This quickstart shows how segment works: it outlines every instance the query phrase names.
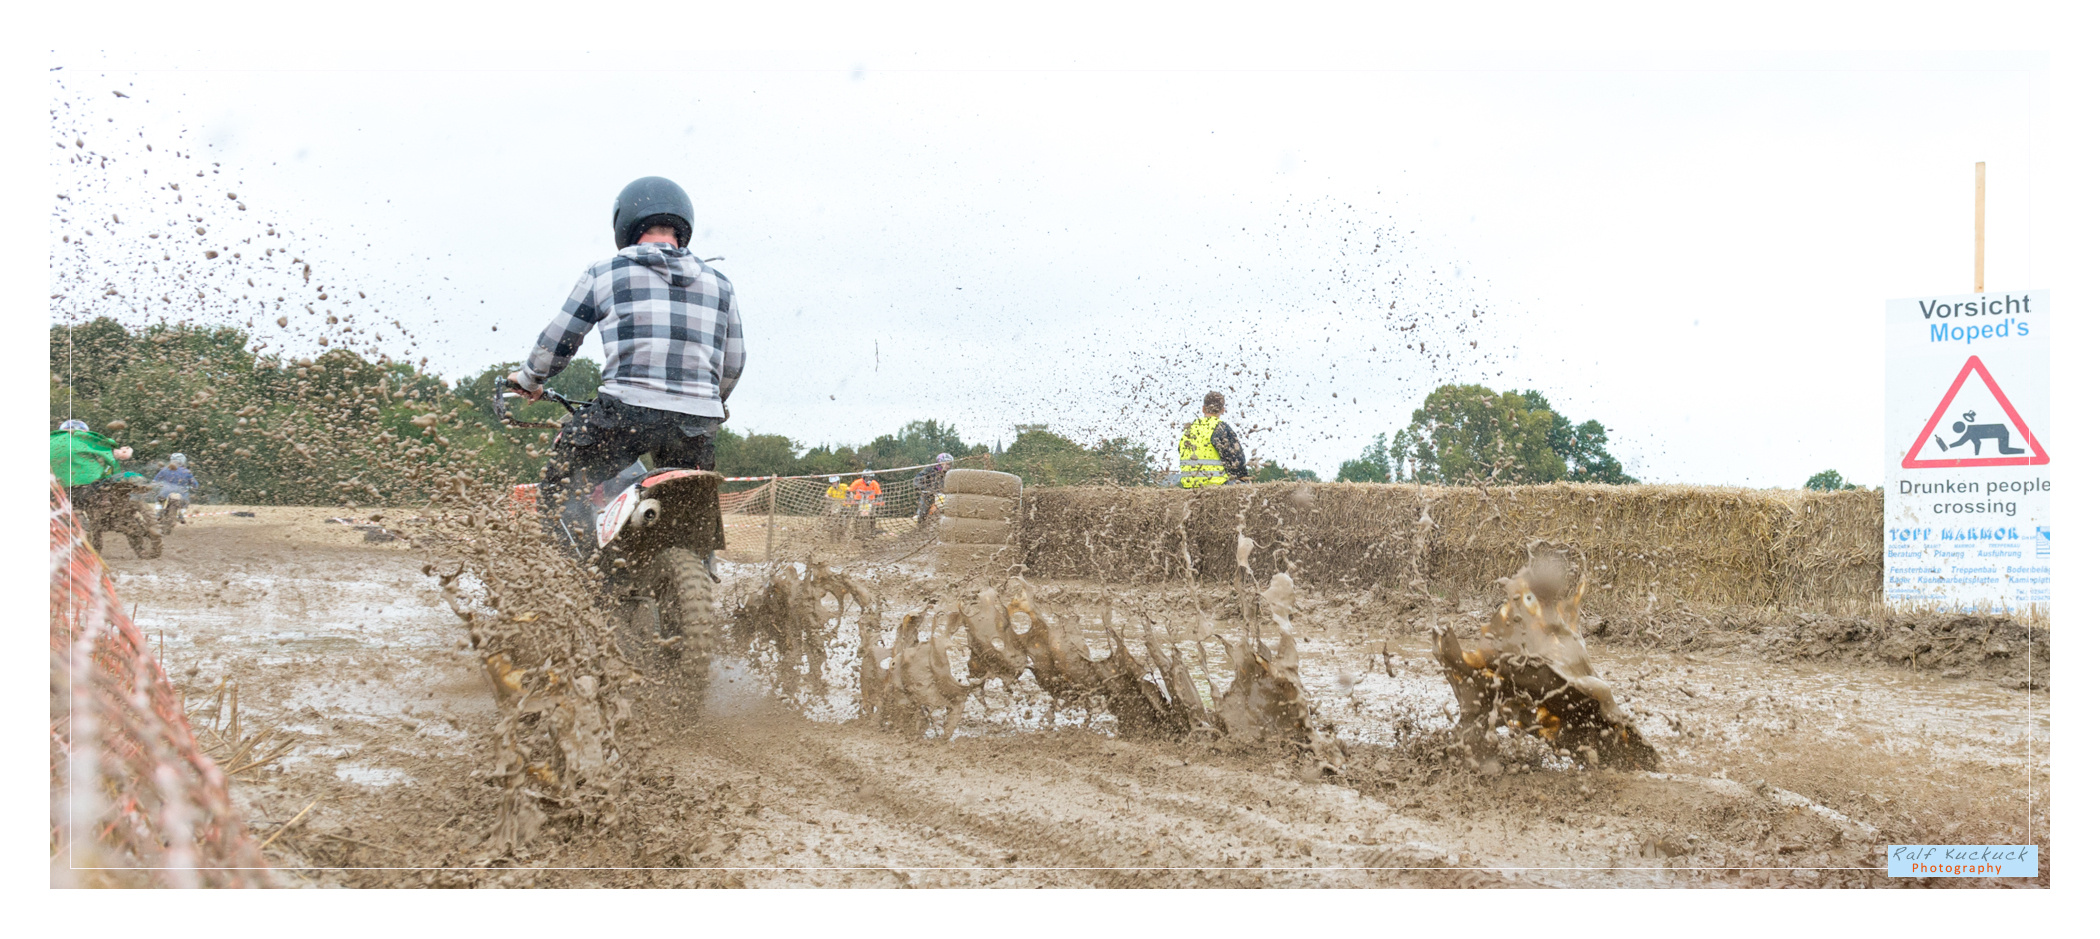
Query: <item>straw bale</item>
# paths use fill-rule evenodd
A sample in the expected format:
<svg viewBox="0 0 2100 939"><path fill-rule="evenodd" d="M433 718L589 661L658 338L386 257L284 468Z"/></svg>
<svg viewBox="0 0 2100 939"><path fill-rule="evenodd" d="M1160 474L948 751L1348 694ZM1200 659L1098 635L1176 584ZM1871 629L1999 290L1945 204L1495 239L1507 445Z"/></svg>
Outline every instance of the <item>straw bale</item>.
<svg viewBox="0 0 2100 939"><path fill-rule="evenodd" d="M943 491L947 493L993 496L1004 498L1019 498L1022 494L1022 480L1016 475L995 471L956 468L949 470L944 476Z"/></svg>
<svg viewBox="0 0 2100 939"><path fill-rule="evenodd" d="M1821 493L1696 486L1567 484L1482 488L1381 484L1284 482L1194 490L1059 487L1031 489L1023 498L1017 541L1032 575L1129 582L1182 580L1192 567L1198 580L1230 580L1236 567L1237 538L1242 532L1257 544L1247 562L1256 583L1287 569L1302 584L1347 589L1381 585L1413 593L1477 595L1526 562L1528 547L1543 542L1566 550L1591 582L1591 605L1602 612L1677 602L1851 610L1878 602L1881 571L1880 494L1872 491Z"/></svg>
<svg viewBox="0 0 2100 939"><path fill-rule="evenodd" d="M961 494L948 494L942 506L941 513L944 517L1005 521L1011 520L1017 507L1017 499L992 496Z"/></svg>
<svg viewBox="0 0 2100 939"><path fill-rule="evenodd" d="M1011 541L1012 524L1002 519L997 521L965 518L942 517L938 525L938 539L945 544L985 544L990 545L1005 544Z"/></svg>

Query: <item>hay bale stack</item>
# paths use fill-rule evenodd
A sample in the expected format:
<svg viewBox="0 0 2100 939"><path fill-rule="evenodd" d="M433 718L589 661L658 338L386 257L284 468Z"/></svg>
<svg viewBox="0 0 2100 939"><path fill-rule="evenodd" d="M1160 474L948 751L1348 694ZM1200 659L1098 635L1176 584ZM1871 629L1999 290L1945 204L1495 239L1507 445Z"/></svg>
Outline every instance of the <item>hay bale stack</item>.
<svg viewBox="0 0 2100 939"><path fill-rule="evenodd" d="M944 509L936 530L935 563L944 574L963 575L1004 569L1015 558L1014 541L1015 517L1023 494L1021 479L1016 475L986 470L954 469L944 474Z"/></svg>
<svg viewBox="0 0 2100 939"><path fill-rule="evenodd" d="M1526 561L1526 546L1540 539L1569 548L1592 580L1592 604L1601 611L1646 606L1651 592L1658 601L1840 609L1879 601L1881 547L1879 494L1869 491L1827 493L1714 487L1559 484L1478 489L1412 485L1275 483L1188 491L1070 486L1030 490L1023 499L1018 538L1027 567L1034 576L1157 582L1185 577L1184 549L1199 579L1229 580L1236 565L1235 546L1242 531L1259 545L1249 561L1258 580L1295 563L1299 582L1343 589L1376 585L1461 595L1477 594Z"/></svg>

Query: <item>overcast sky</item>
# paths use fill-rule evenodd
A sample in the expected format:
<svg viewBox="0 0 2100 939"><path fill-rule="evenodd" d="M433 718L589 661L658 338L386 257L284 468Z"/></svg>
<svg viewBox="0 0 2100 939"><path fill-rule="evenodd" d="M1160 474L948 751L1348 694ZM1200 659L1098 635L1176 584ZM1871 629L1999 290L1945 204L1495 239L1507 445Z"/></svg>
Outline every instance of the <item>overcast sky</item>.
<svg viewBox="0 0 2100 939"><path fill-rule="evenodd" d="M1568 417L1603 421L1629 471L1647 481L1795 486L1825 467L1870 485L1881 478L1883 301L1970 288L1974 162L1989 163L1989 289L2050 287L2034 256L2034 175L2049 115L2043 58L2011 54L1567 55L1342 56L1277 68L1143 67L1140 59L1005 62L925 55L715 55L705 69L636 71L606 56L320 56L194 68L135 56L54 59L49 105L220 164L252 215L301 232L300 255L414 334L414 354L451 377L523 355L587 265L610 254L611 197L632 177L663 174L685 185L700 214L693 246L736 283L751 357L730 426L815 443L865 440L923 416L958 423L966 440L1011 439L1015 423L1044 423L1081 439L1126 434L1164 454L1204 390L1226 389L1257 453L1326 477L1447 381L1543 391ZM99 199L151 213L161 180L100 169ZM83 170L60 166L61 190Z"/></svg>

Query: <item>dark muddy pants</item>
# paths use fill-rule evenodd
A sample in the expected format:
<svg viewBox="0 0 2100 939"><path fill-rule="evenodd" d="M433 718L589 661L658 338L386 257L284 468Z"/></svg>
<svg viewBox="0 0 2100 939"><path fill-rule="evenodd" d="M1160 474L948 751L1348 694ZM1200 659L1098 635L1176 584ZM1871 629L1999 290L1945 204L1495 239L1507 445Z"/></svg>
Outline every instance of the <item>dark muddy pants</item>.
<svg viewBox="0 0 2100 939"><path fill-rule="evenodd" d="M89 536L90 545L99 554L103 549L102 534L107 531L115 531L125 536L135 554L141 558L157 558L161 553L162 537L146 515L144 506L131 497L143 491L143 487L112 480L96 483L68 488L68 497Z"/></svg>
<svg viewBox="0 0 2100 939"><path fill-rule="evenodd" d="M558 517L567 522L581 546L595 547L589 495L593 487L618 475L645 454L654 454L657 468L715 469L715 438L722 420L632 405L601 393L581 414L570 420L555 439L540 490L541 515L551 523ZM712 541L717 549L725 544L718 515Z"/></svg>

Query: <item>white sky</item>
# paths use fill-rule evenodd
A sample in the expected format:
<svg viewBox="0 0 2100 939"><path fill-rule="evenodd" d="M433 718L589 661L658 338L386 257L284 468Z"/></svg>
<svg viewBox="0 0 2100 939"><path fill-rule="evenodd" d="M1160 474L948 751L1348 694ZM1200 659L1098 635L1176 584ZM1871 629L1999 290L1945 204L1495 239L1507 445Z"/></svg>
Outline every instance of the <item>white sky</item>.
<svg viewBox="0 0 2100 939"><path fill-rule="evenodd" d="M2002 54L1356 54L1287 69L1148 67L1127 58L1021 64L949 55L715 54L705 70L631 71L593 55L217 57L208 69L174 56L56 56L66 91L164 141L183 139L241 181L243 203L310 234L304 256L412 327L433 367L454 376L524 353L586 265L610 253L609 200L633 176L665 174L689 189L700 215L694 247L737 283L752 357L731 404L736 430L784 433L804 443L864 441L922 416L954 421L968 440L1011 439L1013 423L1042 422L1081 439L1125 433L1163 452L1204 389L1230 386L1235 419L1260 455L1331 475L1376 435L1402 427L1429 389L1452 380L1543 391L1570 418L1602 420L1630 471L1648 481L1792 486L1824 467L1869 484L1881 478L1882 300L1968 289L1974 161L1990 164L1989 287L2047 287L2034 259L2033 180L2048 91L2044 56Z"/></svg>

